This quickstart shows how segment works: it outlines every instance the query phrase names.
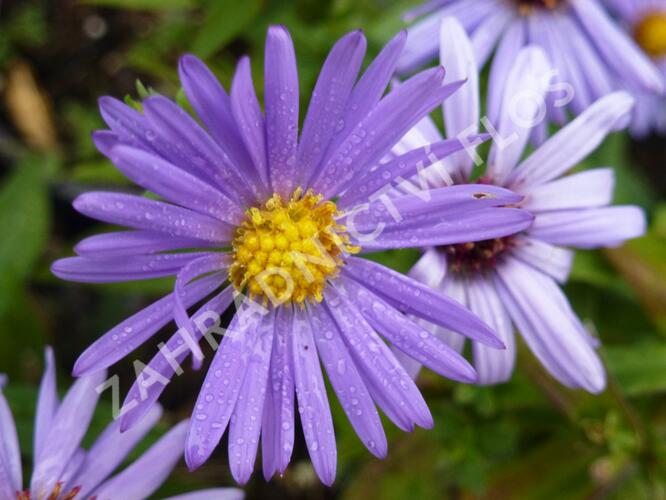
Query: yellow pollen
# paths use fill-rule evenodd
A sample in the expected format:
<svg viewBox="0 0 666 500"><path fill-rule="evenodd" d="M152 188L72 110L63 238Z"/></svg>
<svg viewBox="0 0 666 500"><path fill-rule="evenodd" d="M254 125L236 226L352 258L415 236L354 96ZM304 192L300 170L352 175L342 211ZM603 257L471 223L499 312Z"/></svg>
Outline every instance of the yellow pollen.
<svg viewBox="0 0 666 500"><path fill-rule="evenodd" d="M651 56L656 58L666 56L666 12L655 12L647 15L635 26L634 35L636 40L643 50Z"/></svg>
<svg viewBox="0 0 666 500"><path fill-rule="evenodd" d="M322 302L327 279L337 276L346 255L360 252L361 248L351 245L345 227L338 224L335 219L340 214L332 201L322 201L322 196L298 188L286 203L279 194L274 194L263 206L250 208L246 211L244 222L237 228L233 242L233 262L230 269L230 280L238 291L246 290L251 299L258 298L266 305L269 301L275 306L286 303Z"/></svg>

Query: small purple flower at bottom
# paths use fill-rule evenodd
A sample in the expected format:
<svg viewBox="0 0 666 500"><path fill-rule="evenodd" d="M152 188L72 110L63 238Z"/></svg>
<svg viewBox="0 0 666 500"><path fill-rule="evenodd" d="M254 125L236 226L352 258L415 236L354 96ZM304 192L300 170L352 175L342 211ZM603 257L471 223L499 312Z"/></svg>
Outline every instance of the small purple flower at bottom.
<svg viewBox="0 0 666 500"><path fill-rule="evenodd" d="M549 84L550 69L544 53L538 47L528 47L519 52L513 66L505 78L505 90L500 103L500 122L489 124L497 129L480 184L503 186L525 197L517 206L534 214L535 218L531 227L507 236L484 241L431 247L413 269L409 275L466 305L498 332L507 350L494 350L473 342L474 363L481 384L500 383L510 378L515 360L514 326L547 370L563 384L597 393L605 388L605 371L595 351L598 342L587 332L558 285L567 280L574 254L564 247L592 248L617 246L628 239L640 236L646 231L643 210L633 206L611 206L614 183L613 169L607 168L592 169L565 175L599 146L608 133L625 121L632 108L633 98L625 92L614 93L600 99L523 160L524 152L533 126L544 117L544 100ZM456 19L448 18L442 21L442 63L448 67L451 78L469 77L470 83L444 104L444 119L448 134L469 133L479 121L478 75L471 43ZM401 147L408 149L442 138L431 120L425 120L407 135ZM474 163L467 157L459 156L443 163L454 183L469 182ZM462 351L465 339L447 329L428 327L458 351ZM403 358L414 376L420 365Z"/></svg>
<svg viewBox="0 0 666 500"><path fill-rule="evenodd" d="M482 67L494 52L489 80L489 92L502 93L507 75L519 51L525 46L534 45L541 47L547 55L556 74L555 81L558 86L571 88L572 92L564 91L549 96L549 119L563 125L568 119L566 109L555 102L563 99L572 101L568 107L576 116L581 113L600 97L629 85L646 93L664 93L664 81L657 68L611 16L601 0L430 0L407 16L411 19L427 14L410 27L407 45L399 63L399 68L405 72L419 67L436 56L440 46L439 29L441 20L446 17L453 17L459 20L470 37L478 65ZM489 119L494 122L499 118L496 107L488 110ZM535 138L539 139L545 129L545 123ZM617 0L629 4L633 0Z"/></svg>
<svg viewBox="0 0 666 500"><path fill-rule="evenodd" d="M665 83L666 81L666 0L608 0L609 5L623 20L629 35L633 36L637 43L652 60L659 70ZM644 137L653 132L666 134L666 97L646 92L639 88L629 87L628 89L637 98L630 130L634 137Z"/></svg>
<svg viewBox="0 0 666 500"><path fill-rule="evenodd" d="M337 453L333 424L321 364L358 436L373 455L385 457L387 442L377 406L402 430L433 426L432 416L420 392L380 335L444 376L467 383L477 380L474 370L464 358L402 314L407 311L495 348L504 348L490 328L464 307L409 278L357 255L363 252L446 244L500 237L527 228L533 220L528 211L507 207L522 199L504 188L474 185L432 190L428 200L412 193L396 198L390 211L382 201L382 190L396 179L414 174L433 154L440 159L465 149L460 140L442 141L391 159L387 155L401 137L464 83L443 84L444 68L435 68L419 73L397 89L385 94L406 37L404 32L392 39L359 78L367 41L361 32L350 33L337 42L323 65L302 128L299 132L299 85L295 50L287 29L271 26L267 36L265 60L265 113L258 102L247 57L240 60L229 96L207 67L192 55L181 58L180 74L185 94L206 129L173 102L157 95L142 102L142 114L109 97L101 100L101 113L111 129L94 134L97 146L127 176L162 200L117 193L87 193L74 200L75 209L97 219L134 230L91 236L75 247L79 256L54 262L53 272L61 278L85 282L112 282L176 276L174 292L121 323L88 348L75 365L76 376L105 368L122 359L174 319L179 329L142 372L151 384L139 377L127 396L120 428L128 429L139 422L192 351L197 365L203 359L198 343L207 328L194 328L197 318L211 313L222 314L236 298L236 312L212 360L192 416L184 457L192 469L207 461L228 429L228 460L235 479L244 484L252 473L261 439L264 477L282 474L291 462L297 412L313 466L321 481L329 485L335 480ZM188 309L212 295L190 319Z"/></svg>
<svg viewBox="0 0 666 500"><path fill-rule="evenodd" d="M96 389L106 379L104 371L82 377L69 390L62 401L58 399L54 355L49 347L46 351L46 369L41 382L37 405L34 432L34 460L32 477L28 489L23 486L20 450L14 421L8 404L2 391L6 377L0 375L0 500L26 500L35 499L64 500L85 499L108 500L121 498L125 500L141 500L147 498L163 484L182 455L182 449L187 430L186 422L178 424L135 461L113 476L114 472L132 450L158 421L161 415L160 406L154 406L145 419L131 431L120 433L119 422L114 422L103 431L88 451L81 448L81 441L86 434L100 395ZM172 497L171 500L198 500L204 493L211 500L242 500L244 493L236 488L206 490Z"/></svg>

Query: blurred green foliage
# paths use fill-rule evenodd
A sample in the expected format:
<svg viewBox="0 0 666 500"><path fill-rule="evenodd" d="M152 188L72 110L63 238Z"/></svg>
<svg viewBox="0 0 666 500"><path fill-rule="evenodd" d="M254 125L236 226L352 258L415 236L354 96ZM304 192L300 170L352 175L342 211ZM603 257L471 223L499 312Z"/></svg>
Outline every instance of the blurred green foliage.
<svg viewBox="0 0 666 500"><path fill-rule="evenodd" d="M304 106L323 60L334 41L348 30L363 28L369 39L371 56L403 25L399 14L418 0L244 0L90 0L72 1L6 0L0 4L0 229L0 370L12 378L7 394L16 415L27 465L31 460L31 428L43 345L54 344L58 358L61 387L71 384L67 372L82 349L110 327L171 287L171 280L94 287L58 282L47 270L52 259L69 254L75 241L102 228L75 214L68 204L77 193L94 188L130 189L128 181L94 150L89 132L102 127L95 98L106 93L136 102L149 91L184 99L177 80L177 57L188 51L205 58L227 88L238 56L250 54L257 91L261 92L265 27L276 22L289 26L297 48ZM374 460L358 441L337 403L333 403L339 446L339 475L334 489L326 490L315 480L300 439L293 465L284 478L265 484L257 473L247 489L249 498L424 498L504 498L539 499L580 498L647 499L666 498L666 267L666 207L662 183L666 152L663 137L633 145L625 134L616 134L580 168L611 165L617 169L617 202L640 204L650 213L651 234L616 250L579 253L567 292L577 311L604 341L602 353L611 375L608 391L597 397L564 389L547 376L528 352L520 351L518 370L510 383L493 389L457 385L425 372L420 380L435 417L436 429L404 435L387 423L391 452L385 461ZM213 460L193 475L180 466L159 494L166 495L194 488L229 485L222 446ZM165 394L166 422L149 438L150 443L172 423L188 416L203 375L194 372L175 381ZM410 268L418 253L404 251L376 255L376 259L403 272ZM13 89L13 73L19 63L29 67L35 88ZM54 145L42 140L44 130L35 129L35 116L25 109L40 111L41 122L58 138ZM91 434L98 432L110 417L107 401L98 410ZM131 366L122 362L116 369L126 388L132 378ZM153 351L139 349L139 354L145 361ZM651 151L637 162L636 150Z"/></svg>

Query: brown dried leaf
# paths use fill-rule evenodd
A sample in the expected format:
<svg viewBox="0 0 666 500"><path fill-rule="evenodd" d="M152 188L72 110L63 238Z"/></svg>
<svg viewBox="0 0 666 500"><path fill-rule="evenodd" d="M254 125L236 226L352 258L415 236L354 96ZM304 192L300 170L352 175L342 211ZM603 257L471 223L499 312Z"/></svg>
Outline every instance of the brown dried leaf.
<svg viewBox="0 0 666 500"><path fill-rule="evenodd" d="M52 113L52 108L48 97L40 88L29 65L23 61L15 61L9 66L4 97L6 106L14 124L28 145L40 151L52 151L58 149L58 141Z"/></svg>

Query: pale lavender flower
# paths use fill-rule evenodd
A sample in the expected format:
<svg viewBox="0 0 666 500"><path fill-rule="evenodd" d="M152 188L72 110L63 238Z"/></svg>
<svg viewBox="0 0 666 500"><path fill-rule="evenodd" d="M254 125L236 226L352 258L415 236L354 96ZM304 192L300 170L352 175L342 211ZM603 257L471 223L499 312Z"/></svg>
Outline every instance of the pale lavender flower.
<svg viewBox="0 0 666 500"><path fill-rule="evenodd" d="M555 82L562 86L562 91L549 97L549 117L560 124L566 121L566 108L558 103L570 101L569 109L576 115L581 113L600 97L629 85L644 92L659 93L664 92L664 81L657 68L608 13L599 0L432 0L407 16L411 19L425 13L429 14L411 26L407 44L398 67L404 72L418 67L434 58L439 48L439 30L441 19L448 16L457 18L470 36L478 65L482 67L496 48L491 67L489 93L501 96L504 90L506 77L521 48L527 45L537 45L545 51L556 74ZM490 107L488 114L493 123L499 118L496 107ZM537 139L545 133L545 122L538 134Z"/></svg>
<svg viewBox="0 0 666 500"><path fill-rule="evenodd" d="M607 0L607 2L623 21L628 34L632 36L659 69L663 79L666 83L666 0ZM666 135L666 97L643 91L639 88L629 87L629 90L637 97L630 131L635 137L643 137L654 131Z"/></svg>
<svg viewBox="0 0 666 500"><path fill-rule="evenodd" d="M475 185L433 190L429 201L409 193L394 201L402 217L397 217L377 199L359 211L357 206L397 177L413 174L432 154L442 158L464 149L461 140L441 141L393 159L372 170L406 132L462 85L462 81L443 85L444 70L438 67L418 74L394 91L384 95L407 35L397 34L358 79L367 44L362 32L349 33L335 45L324 64L299 135L299 84L293 43L285 27L271 27L267 35L265 65L265 114L256 98L247 57L239 62L229 96L203 63L191 55L181 58L180 75L186 95L206 130L176 104L162 96L145 99L142 114L111 98L101 99L101 112L111 130L95 133L96 144L126 176L166 201L119 193L87 193L73 201L77 211L112 224L130 227L133 231L93 236L76 245L79 256L55 262L53 272L62 278L84 282L126 281L176 275L175 291L121 323L93 344L76 362L76 376L107 367L125 357L173 319L180 328L153 359L128 393L121 428L136 426L192 349L198 365L202 354L195 342L184 346L183 331L200 338L205 332L193 326L186 310L216 292L192 318L225 311L241 290L259 301L241 301L209 369L192 417L184 456L191 469L203 465L229 429L229 464L236 481L247 482L253 470L261 435L264 477L284 472L290 460L294 441L295 413L299 415L313 466L323 482L330 485L335 478L337 454L333 424L320 361L357 435L373 454L384 458L388 445L375 402L401 430L433 426L431 414L417 387L376 332L444 376L467 382L476 381L476 373L465 359L401 313L407 311L495 348L503 348L489 327L459 304L396 272L353 254L361 252L489 239L525 229L533 219L527 211L505 206L520 202L521 196L499 187ZM347 191L364 192L351 203ZM380 225L380 233L366 239Z"/></svg>
<svg viewBox="0 0 666 500"><path fill-rule="evenodd" d="M178 424L135 461L119 472L113 474L132 450L154 426L161 417L161 408L156 404L142 422L130 431L121 434L118 421L110 424L97 438L89 450L81 449L81 441L87 433L99 396L96 389L105 379L105 371L81 377L60 402L56 387L56 369L52 350L46 349L46 369L41 382L35 419L33 452L34 460L32 478L26 490L23 485L21 456L16 428L11 411L2 390L7 377L0 376L0 500L20 500L41 499L62 500L85 499L108 500L121 498L125 500L143 500L156 491L165 481L181 457L187 429L186 422ZM227 488L208 490L206 498L224 500L243 500L242 490ZM171 500L198 500L203 491L171 497Z"/></svg>
<svg viewBox="0 0 666 500"><path fill-rule="evenodd" d="M481 384L493 384L510 379L515 359L514 326L547 370L563 384L596 393L605 387L605 370L595 350L597 342L588 332L572 309L558 284L567 281L574 253L565 247L585 248L612 247L645 233L644 213L634 206L609 206L613 196L614 177L612 168L593 169L565 175L599 146L608 133L624 120L632 108L633 98L625 92L612 93L599 100L527 157L523 158L532 127L543 115L544 99L549 83L549 67L545 54L537 47L528 47L518 52L513 65L506 76L497 129L497 140L493 142L480 183L506 187L522 195L524 200L516 205L534 214L534 222L530 227L503 238L429 248L411 271L411 276L459 301L495 328L508 349L493 350L473 341L474 362ZM454 134L479 121L478 77L472 44L459 23L452 17L442 21L442 63L448 65L450 78L469 77L470 83L444 104L444 119L448 134ZM433 123L426 119L402 140L407 149L442 138ZM455 183L469 182L473 164L469 158L459 156L444 164ZM464 338L446 329L429 326L431 330L457 350L463 351ZM403 358L414 377L420 365Z"/></svg>

